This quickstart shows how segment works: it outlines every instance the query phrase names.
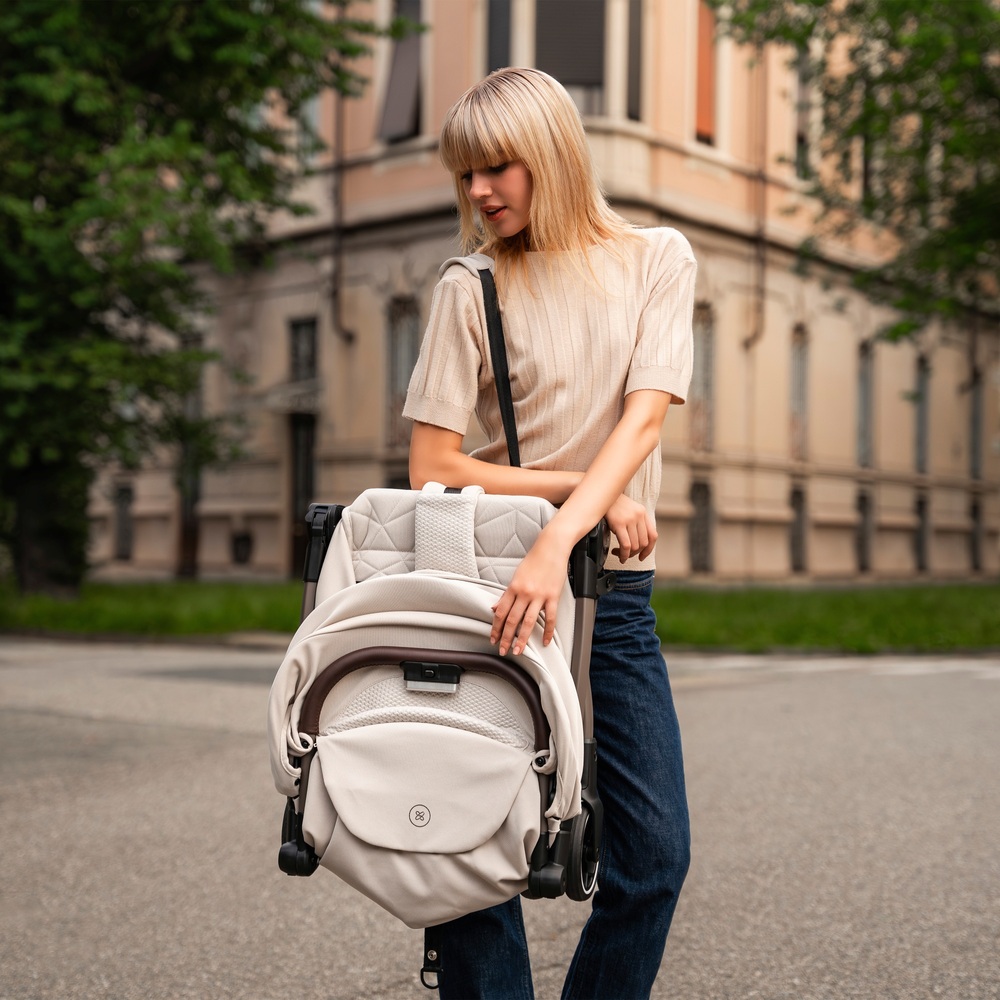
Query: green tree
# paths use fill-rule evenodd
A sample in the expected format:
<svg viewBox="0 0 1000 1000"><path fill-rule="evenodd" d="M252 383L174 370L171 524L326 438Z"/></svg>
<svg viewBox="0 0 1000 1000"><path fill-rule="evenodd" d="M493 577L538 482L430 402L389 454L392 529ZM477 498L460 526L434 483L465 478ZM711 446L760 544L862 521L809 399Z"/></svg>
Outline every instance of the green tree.
<svg viewBox="0 0 1000 1000"><path fill-rule="evenodd" d="M895 336L909 335L934 318L974 317L992 325L1000 318L1000 7L991 0L707 0L720 14L721 30L756 48L770 42L784 44L813 85L822 121L817 170L810 177L825 229L842 235L858 225L873 225L892 238L892 249L880 265L858 272L855 282L872 296L895 307L899 318L886 333Z"/></svg>
<svg viewBox="0 0 1000 1000"><path fill-rule="evenodd" d="M342 0L323 5L307 0L12 0L0 5L0 535L11 553L22 589L76 588L86 570L87 496L97 463L113 456L134 464L157 442L173 440L185 445L178 481L190 479L191 463L219 458L220 428L191 410L189 402L207 355L198 347L197 318L208 307L199 291L195 265L227 272L261 255L267 214L279 208L302 213L293 191L305 158L319 147L305 114L309 100L327 86L351 94L363 84L351 65L381 28L347 16ZM395 21L387 30L398 35L407 25Z"/></svg>

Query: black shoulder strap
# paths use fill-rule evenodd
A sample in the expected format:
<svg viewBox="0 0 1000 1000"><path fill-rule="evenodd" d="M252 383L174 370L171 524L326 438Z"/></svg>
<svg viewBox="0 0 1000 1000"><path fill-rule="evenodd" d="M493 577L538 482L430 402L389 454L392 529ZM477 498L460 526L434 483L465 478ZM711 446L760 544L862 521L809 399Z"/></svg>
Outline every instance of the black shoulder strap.
<svg viewBox="0 0 1000 1000"><path fill-rule="evenodd" d="M488 268L483 268L479 272L483 288L487 330L498 398L507 444L510 463L512 467L520 467L520 458L505 342L495 283L492 273Z"/></svg>

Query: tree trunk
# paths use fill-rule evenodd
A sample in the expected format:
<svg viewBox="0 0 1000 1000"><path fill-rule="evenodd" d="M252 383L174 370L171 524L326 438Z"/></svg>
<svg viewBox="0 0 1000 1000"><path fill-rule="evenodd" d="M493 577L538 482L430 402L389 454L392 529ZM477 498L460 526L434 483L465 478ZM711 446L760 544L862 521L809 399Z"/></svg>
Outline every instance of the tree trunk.
<svg viewBox="0 0 1000 1000"><path fill-rule="evenodd" d="M35 461L23 469L8 470L7 494L13 505L14 516L11 549L17 583L21 592L36 592L64 596L75 596L86 574L89 536L88 501L93 472L78 458L57 464Z"/></svg>
<svg viewBox="0 0 1000 1000"><path fill-rule="evenodd" d="M199 525L196 511L201 492L201 466L196 448L191 441L181 441L176 479L179 495L179 513L180 529L178 543L178 556L176 576L182 579L196 579L199 571Z"/></svg>

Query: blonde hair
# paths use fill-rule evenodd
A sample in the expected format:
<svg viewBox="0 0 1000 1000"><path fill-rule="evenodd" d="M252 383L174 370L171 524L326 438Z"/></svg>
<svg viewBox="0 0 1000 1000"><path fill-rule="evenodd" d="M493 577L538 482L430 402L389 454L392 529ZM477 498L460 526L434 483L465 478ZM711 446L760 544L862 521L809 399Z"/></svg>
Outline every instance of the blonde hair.
<svg viewBox="0 0 1000 1000"><path fill-rule="evenodd" d="M632 226L611 209L598 179L579 111L564 87L547 73L531 68L499 68L467 91L445 115L440 138L440 159L454 177L464 253L482 252L496 259L499 279L523 264L526 251L584 251L595 244L617 241L632 231ZM530 173L533 185L528 227L509 239L498 236L473 208L465 192L462 175L468 171L484 169L513 161L521 161Z"/></svg>

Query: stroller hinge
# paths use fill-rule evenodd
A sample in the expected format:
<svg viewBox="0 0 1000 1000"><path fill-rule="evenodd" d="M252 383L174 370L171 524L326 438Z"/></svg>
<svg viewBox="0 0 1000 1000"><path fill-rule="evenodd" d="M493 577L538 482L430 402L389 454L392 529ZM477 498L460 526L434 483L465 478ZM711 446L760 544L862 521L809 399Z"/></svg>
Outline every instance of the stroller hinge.
<svg viewBox="0 0 1000 1000"><path fill-rule="evenodd" d="M430 990L439 989L442 970L440 951L431 928L426 928L424 935L424 963L420 971L420 979L423 986ZM427 975L434 975L434 982L428 982Z"/></svg>

